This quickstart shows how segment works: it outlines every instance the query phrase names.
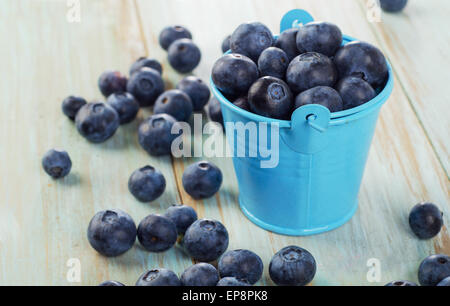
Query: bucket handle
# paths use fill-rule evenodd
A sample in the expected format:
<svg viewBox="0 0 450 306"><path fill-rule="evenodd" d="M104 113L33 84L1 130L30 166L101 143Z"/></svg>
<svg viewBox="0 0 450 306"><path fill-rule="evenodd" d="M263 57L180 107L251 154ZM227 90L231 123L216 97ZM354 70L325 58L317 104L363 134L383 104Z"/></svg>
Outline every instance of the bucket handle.
<svg viewBox="0 0 450 306"><path fill-rule="evenodd" d="M281 20L280 25L280 33L288 29L296 27L299 27L310 22L314 21L314 19L307 11L299 9L296 9L289 11L285 14Z"/></svg>
<svg viewBox="0 0 450 306"><path fill-rule="evenodd" d="M301 153L310 154L320 151L326 147L328 143L328 135L327 130L329 126L331 113L328 108L318 104L308 104L296 109L293 113L291 119L291 124L290 128L284 128L280 129L280 135L285 144L294 151Z"/></svg>

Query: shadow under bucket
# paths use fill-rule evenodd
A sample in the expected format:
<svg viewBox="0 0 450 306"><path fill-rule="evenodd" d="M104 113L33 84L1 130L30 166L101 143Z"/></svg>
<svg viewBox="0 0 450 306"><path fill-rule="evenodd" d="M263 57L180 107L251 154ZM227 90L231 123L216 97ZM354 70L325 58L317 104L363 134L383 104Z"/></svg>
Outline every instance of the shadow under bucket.
<svg viewBox="0 0 450 306"><path fill-rule="evenodd" d="M277 233L289 235L311 235L331 230L340 226L350 219L357 209L357 198L370 146L381 106L386 102L393 89L393 77L391 67L388 62L389 75L385 86L374 99L360 106L339 112L330 113L328 109L320 105L312 104L303 106L295 110L290 121L280 120L260 116L246 111L236 106L225 98L211 81L212 92L220 102L229 144L234 151L233 162L238 182L240 207L245 215L253 222L263 228ZM247 153L261 146L269 148L278 141L278 164L274 167L261 167L262 160L268 162L269 158L262 156L259 151L255 157L236 157L236 152L245 149ZM281 21L281 32L300 23L306 24L314 19L304 10L294 10L287 13ZM239 133L228 123L256 125L257 138L247 137L246 133ZM356 40L344 35L343 44ZM277 131L276 135L271 134L271 127ZM249 142L250 138L257 141Z"/></svg>

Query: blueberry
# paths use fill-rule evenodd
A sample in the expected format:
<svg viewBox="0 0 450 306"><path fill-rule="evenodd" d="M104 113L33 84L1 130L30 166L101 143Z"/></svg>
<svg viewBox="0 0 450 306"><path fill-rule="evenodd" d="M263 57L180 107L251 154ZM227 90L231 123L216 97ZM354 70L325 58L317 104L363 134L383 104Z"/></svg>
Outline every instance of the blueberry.
<svg viewBox="0 0 450 306"><path fill-rule="evenodd" d="M112 209L110 210L101 211L94 215L89 224L87 233L89 242L94 249L101 254L109 257L121 255L130 249L133 245L136 239L136 225L130 216L126 213L117 209Z"/></svg>
<svg viewBox="0 0 450 306"><path fill-rule="evenodd" d="M380 0L380 5L383 10L389 12L398 12L402 11L407 4L408 0Z"/></svg>
<svg viewBox="0 0 450 306"><path fill-rule="evenodd" d="M226 54L217 60L214 65L212 71L212 80L219 90L226 95L238 97L247 93L250 87L257 79L259 74L257 66L250 58L239 54Z"/></svg>
<svg viewBox="0 0 450 306"><path fill-rule="evenodd" d="M149 202L153 201L162 195L165 189L166 185L166 181L162 173L158 170L151 166L147 165L134 171L130 177L128 183L128 187L130 192L140 201L145 202Z"/></svg>
<svg viewBox="0 0 450 306"><path fill-rule="evenodd" d="M207 161L201 161L193 164L187 167L184 172L182 178L182 183L184 188L187 193L195 199L202 199L212 197L220 188L223 179L221 170L215 165Z"/></svg>
<svg viewBox="0 0 450 306"><path fill-rule="evenodd" d="M322 54L314 52L308 52L300 55L293 59L287 68L286 77L287 82L294 93L298 93L317 86L326 86L333 87L337 79L337 71L332 61L326 56Z"/></svg>
<svg viewBox="0 0 450 306"><path fill-rule="evenodd" d="M152 68L159 72L161 75L162 73L162 67L160 63L160 62L155 59L145 57L141 57L138 59L131 65L129 73L130 75L144 67Z"/></svg>
<svg viewBox="0 0 450 306"><path fill-rule="evenodd" d="M287 68L289 64L289 59L285 52L281 49L274 47L269 47L262 52L258 60L258 65L260 73L260 76L272 76L280 79L284 79Z"/></svg>
<svg viewBox="0 0 450 306"><path fill-rule="evenodd" d="M276 285L299 286L304 286L311 282L316 272L316 263L314 257L306 250L297 246L287 246L275 254L271 260L269 267L269 275Z"/></svg>
<svg viewBox="0 0 450 306"><path fill-rule="evenodd" d="M173 140L178 137L178 134L172 134L171 130L177 123L176 119L171 116L167 114L157 114L151 116L143 121L140 125L138 131L138 139L141 146L145 150L150 154L156 156L170 154L171 152L171 145Z"/></svg>
<svg viewBox="0 0 450 306"><path fill-rule="evenodd" d="M169 26L163 29L160 34L159 37L159 41L160 45L164 50L168 50L171 44L176 40L185 38L192 39L192 35L190 31L186 28L182 26L178 25L174 25L176 26Z"/></svg>
<svg viewBox="0 0 450 306"><path fill-rule="evenodd" d="M210 118L212 121L220 123L222 126L224 125L223 116L222 114L220 102L214 97L209 101L208 107L208 111Z"/></svg>
<svg viewBox="0 0 450 306"><path fill-rule="evenodd" d="M450 277L450 256L442 254L428 256L428 257L423 260L419 267L418 277L419 283L423 286L436 286L440 282L446 278Z"/></svg>
<svg viewBox="0 0 450 306"><path fill-rule="evenodd" d="M339 76L339 78L343 78L347 76L359 76L369 83L374 89L384 85L388 76L388 69L386 59L380 50L372 45L361 41L355 41L342 46L335 55L334 60Z"/></svg>
<svg viewBox="0 0 450 306"><path fill-rule="evenodd" d="M217 284L217 286L251 286L250 284L242 280L237 279L234 277L223 277L225 278L221 278Z"/></svg>
<svg viewBox="0 0 450 306"><path fill-rule="evenodd" d="M293 95L288 85L280 79L273 77L268 76L258 79L251 87L248 94L248 102L250 110L259 115L279 119L287 119L292 112L294 101Z"/></svg>
<svg viewBox="0 0 450 306"><path fill-rule="evenodd" d="M231 48L232 52L244 55L256 62L262 52L273 44L273 36L270 30L266 26L261 23L257 22L251 23L245 23L238 26L231 36L230 43Z"/></svg>
<svg viewBox="0 0 450 306"><path fill-rule="evenodd" d="M183 243L186 250L191 257L198 261L209 262L216 260L224 253L228 246L229 240L228 233L223 224L216 220L204 219L199 219L192 224L186 231L184 236Z"/></svg>
<svg viewBox="0 0 450 306"><path fill-rule="evenodd" d="M450 286L450 276L448 277L447 277L440 281L437 285L438 286Z"/></svg>
<svg viewBox="0 0 450 306"><path fill-rule="evenodd" d="M323 54L327 56L333 56L342 44L342 33L340 29L334 24L327 22L311 22L299 28L298 33L296 39L297 48L306 52L315 52Z"/></svg>
<svg viewBox="0 0 450 306"><path fill-rule="evenodd" d="M139 110L139 104L131 94L126 92L122 92L118 93L114 93L109 96L106 102L115 109L118 114L119 118L120 124L125 124L130 122L134 120Z"/></svg>
<svg viewBox="0 0 450 306"><path fill-rule="evenodd" d="M176 225L177 231L179 235L184 235L187 229L191 224L197 220L197 213L192 207L180 204L176 204L169 207L164 215L166 217L170 219Z"/></svg>
<svg viewBox="0 0 450 306"><path fill-rule="evenodd" d="M247 111L249 111L248 96L243 96L241 97L240 97L233 102L233 104Z"/></svg>
<svg viewBox="0 0 450 306"><path fill-rule="evenodd" d="M163 92L165 87L164 82L161 77L158 71L152 68L144 67L132 74L128 82L127 87L127 91L133 95L142 107L152 106L159 95Z"/></svg>
<svg viewBox="0 0 450 306"><path fill-rule="evenodd" d="M105 281L99 284L98 286L125 286L125 285L117 281L109 280L107 281Z"/></svg>
<svg viewBox="0 0 450 306"><path fill-rule="evenodd" d="M159 268L155 269L152 269L142 274L136 283L136 286L181 286L180 280L176 274L172 271L164 268Z"/></svg>
<svg viewBox="0 0 450 306"><path fill-rule="evenodd" d="M219 275L216 269L213 265L206 263L198 263L188 268L182 273L181 278L181 282L183 286L216 286L219 280Z"/></svg>
<svg viewBox="0 0 450 306"><path fill-rule="evenodd" d="M225 37L222 43L221 48L223 53L228 52L226 51L230 50L230 45L231 35L229 35Z"/></svg>
<svg viewBox="0 0 450 306"><path fill-rule="evenodd" d="M244 280L249 283L252 284L256 283L261 277L263 272L263 263L261 259L258 255L251 251L242 249L227 251L221 258L218 264L219 273L221 277L234 277L240 280Z"/></svg>
<svg viewBox="0 0 450 306"><path fill-rule="evenodd" d="M343 102L341 97L338 92L334 89L330 87L324 86L318 86L307 90L299 94L295 99L295 108L298 108L304 105L311 104L318 104L326 107L332 112L337 112L343 110Z"/></svg>
<svg viewBox="0 0 450 306"><path fill-rule="evenodd" d="M67 152L63 150L51 149L46 153L42 159L42 165L46 173L55 179L61 178L69 174L70 170L71 170L72 164L71 160Z"/></svg>
<svg viewBox="0 0 450 306"><path fill-rule="evenodd" d="M440 231L443 225L443 214L435 204L429 203L421 203L414 206L411 211L409 215L409 223L412 230L417 237L421 239L429 239L437 235Z"/></svg>
<svg viewBox="0 0 450 306"><path fill-rule="evenodd" d="M361 105L371 100L376 96L376 92L369 83L358 77L349 76L344 78L340 80L336 86L336 89L339 93L342 99L343 103L343 109L349 109Z"/></svg>
<svg viewBox="0 0 450 306"><path fill-rule="evenodd" d="M187 39L180 39L171 44L168 50L168 59L171 66L177 71L181 73L188 73L195 69L198 65L201 59L201 52L197 45L191 40L186 38Z"/></svg>
<svg viewBox="0 0 450 306"><path fill-rule="evenodd" d="M62 103L62 110L65 115L72 120L74 120L76 115L80 108L86 104L87 103L85 99L81 97L75 96L70 96L66 98L65 98Z"/></svg>
<svg viewBox="0 0 450 306"><path fill-rule="evenodd" d="M285 52L289 59L289 63L291 61L297 56L301 53L305 52L306 51L302 49L300 50L297 48L296 39L298 31L298 28L291 28L281 33L276 41L275 46L281 49Z"/></svg>
<svg viewBox="0 0 450 306"><path fill-rule="evenodd" d="M78 112L75 118L76 127L80 134L91 142L98 143L103 142L113 136L120 124L119 116L115 109L111 106L102 102L92 102L84 105Z"/></svg>
<svg viewBox="0 0 450 306"><path fill-rule="evenodd" d="M159 96L155 103L154 108L154 114L168 114L172 116L179 121L186 121L190 118L193 111L193 107L192 102L189 96L184 92L180 90L176 89L172 89L165 92Z"/></svg>
<svg viewBox="0 0 450 306"><path fill-rule="evenodd" d="M113 93L126 91L127 83L127 78L118 71L106 71L100 75L98 82L99 89L104 96L107 97Z"/></svg>
<svg viewBox="0 0 450 306"><path fill-rule="evenodd" d="M162 252L167 250L171 248L175 243L177 239L177 232L175 224L169 219L163 216L154 214L150 214L141 221L138 227L137 232L138 239L142 246L147 250L151 252Z"/></svg>
<svg viewBox="0 0 450 306"><path fill-rule="evenodd" d="M188 76L183 79L177 84L176 88L186 93L190 98L192 102L194 112L195 111L202 111L204 107L208 102L210 97L210 91L208 85L203 82L200 78L193 76Z"/></svg>
<svg viewBox="0 0 450 306"><path fill-rule="evenodd" d="M402 281L393 281L386 284L385 286L419 286L415 283L410 281L404 280L400 280Z"/></svg>

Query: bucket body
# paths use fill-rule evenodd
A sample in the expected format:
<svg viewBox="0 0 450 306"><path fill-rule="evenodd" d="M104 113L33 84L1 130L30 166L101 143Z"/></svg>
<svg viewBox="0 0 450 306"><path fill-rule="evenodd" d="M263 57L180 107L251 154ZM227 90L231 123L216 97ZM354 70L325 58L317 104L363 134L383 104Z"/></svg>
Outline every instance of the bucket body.
<svg viewBox="0 0 450 306"><path fill-rule="evenodd" d="M290 121L278 120L260 116L246 111L236 106L226 99L212 83L213 93L220 102L225 125L228 142L234 153L233 162L238 182L240 207L245 215L258 226L277 233L289 235L308 235L324 232L335 228L343 224L351 218L357 209L357 198L369 150L380 109L391 93L393 86L393 80L391 68L389 64L389 78L383 90L372 100L358 107L340 112L332 113L325 107L313 104L304 106L295 110ZM295 10L286 14L281 23L282 32L290 24L296 25L303 20L307 22L313 20L305 11ZM250 137L250 133L240 133L235 130L236 123L255 127L256 137ZM270 157L261 153L263 148L273 148L277 142L279 146ZM344 35L344 44L355 39ZM262 167L262 161L276 160ZM237 154L237 151L245 149L245 156Z"/></svg>

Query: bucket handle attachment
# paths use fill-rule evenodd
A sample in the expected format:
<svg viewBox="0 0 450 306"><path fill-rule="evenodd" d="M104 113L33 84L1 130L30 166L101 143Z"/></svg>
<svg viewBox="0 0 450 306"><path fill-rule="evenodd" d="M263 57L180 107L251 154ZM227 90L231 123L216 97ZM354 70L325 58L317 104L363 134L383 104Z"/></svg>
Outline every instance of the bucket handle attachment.
<svg viewBox="0 0 450 306"><path fill-rule="evenodd" d="M280 129L280 135L285 144L293 150L300 153L311 154L320 151L326 147L328 143L328 135L327 130L329 126L331 114L327 107L317 104L308 104L296 109L293 113L291 119L291 128L284 128Z"/></svg>
<svg viewBox="0 0 450 306"><path fill-rule="evenodd" d="M296 9L289 11L285 14L281 20L280 25L280 33L288 29L296 27L299 27L310 22L314 21L314 19L307 11L299 9Z"/></svg>

